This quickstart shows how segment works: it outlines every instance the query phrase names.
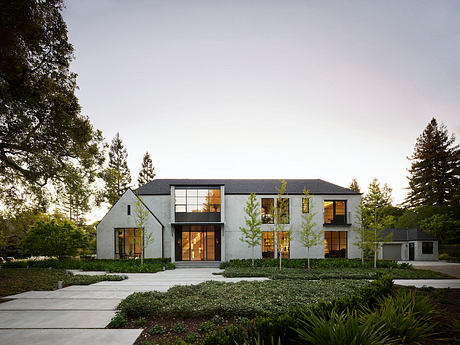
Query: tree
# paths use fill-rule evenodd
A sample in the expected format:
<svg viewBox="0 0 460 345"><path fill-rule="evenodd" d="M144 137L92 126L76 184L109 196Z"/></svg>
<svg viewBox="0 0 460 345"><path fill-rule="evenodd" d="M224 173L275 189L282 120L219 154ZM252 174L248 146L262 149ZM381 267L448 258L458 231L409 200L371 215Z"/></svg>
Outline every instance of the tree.
<svg viewBox="0 0 460 345"><path fill-rule="evenodd" d="M439 125L434 117L417 139L413 155L407 158L412 161L408 176L409 184L409 191L405 201L408 206L413 207L425 205L446 205L453 200L460 189L460 150L458 145L455 145L455 137L452 133L450 137L446 128L443 124Z"/></svg>
<svg viewBox="0 0 460 345"><path fill-rule="evenodd" d="M356 234L356 240L353 244L359 248L361 252L361 259L363 263L367 252L372 251L372 244L370 241L370 228L371 224L370 221L371 217L370 214L370 210L363 207L362 200L356 209L355 216L355 221L352 229Z"/></svg>
<svg viewBox="0 0 460 345"><path fill-rule="evenodd" d="M274 222L272 228L274 232L276 238L277 250L279 254L279 267L281 271L282 265L282 244L281 237L283 233L287 235L287 241L291 242L292 238L292 226L288 226L289 222L289 199L285 197L286 195L286 180L281 180L281 187L278 191L278 194L273 205L270 213L273 214Z"/></svg>
<svg viewBox="0 0 460 345"><path fill-rule="evenodd" d="M356 179L354 177L350 183L349 188L350 189L356 192L360 192L360 188L358 183Z"/></svg>
<svg viewBox="0 0 460 345"><path fill-rule="evenodd" d="M139 187L153 180L155 176L154 168L152 160L148 152L146 152L143 157L143 160L141 169L138 176L138 183Z"/></svg>
<svg viewBox="0 0 460 345"><path fill-rule="evenodd" d="M80 114L80 107L75 93L76 85L76 74L72 73L69 68L72 58L73 48L67 39L67 27L61 15L63 0L18 0L12 1L0 0L0 65L0 185L1 195L12 186L24 181L43 186L51 179L58 179L66 167L76 160L85 167L89 167L102 158L99 149L102 138L101 132L94 130L88 118Z"/></svg>
<svg viewBox="0 0 460 345"><path fill-rule="evenodd" d="M442 243L459 243L460 239L460 221L456 220L452 217L446 214L436 214L432 216L421 221L421 229L432 234L435 237Z"/></svg>
<svg viewBox="0 0 460 345"><path fill-rule="evenodd" d="M84 232L81 228L76 227L73 223L66 221L59 222L55 219L48 221L39 221L35 223L25 236L22 242L22 247L27 254L34 255L56 256L60 260L65 256L69 256L76 255L80 250L85 249L88 245L88 241Z"/></svg>
<svg viewBox="0 0 460 345"><path fill-rule="evenodd" d="M307 190L303 189L302 206L307 208L302 212L302 220L301 229L299 232L300 242L303 246L307 248L307 266L310 270L310 248L317 245L321 244L323 241L323 230L319 230L316 228L317 224L312 220L318 212L313 212L314 204L310 194Z"/></svg>
<svg viewBox="0 0 460 345"><path fill-rule="evenodd" d="M239 227L243 235L240 237L240 241L247 243L252 249L252 267L254 267L254 261L255 255L254 251L256 246L261 244L262 237L263 231L262 233L261 227L262 221L260 215L260 205L257 201L255 193L251 193L248 199L244 208L246 214L245 219L246 227Z"/></svg>
<svg viewBox="0 0 460 345"><path fill-rule="evenodd" d="M127 150L124 146L118 132L117 133L111 142L109 153L109 160L108 167L103 174L103 178L106 184L106 187L104 193L104 197L111 205L115 204L127 189L131 181L131 175L127 163L127 157L128 155Z"/></svg>
<svg viewBox="0 0 460 345"><path fill-rule="evenodd" d="M149 216L149 212L143 203L141 199L137 196L137 200L135 206L135 216L136 226L140 232L140 239L139 244L141 259L141 265L143 265L144 257L144 250L148 245L154 241L153 232L147 232L145 227L148 221Z"/></svg>

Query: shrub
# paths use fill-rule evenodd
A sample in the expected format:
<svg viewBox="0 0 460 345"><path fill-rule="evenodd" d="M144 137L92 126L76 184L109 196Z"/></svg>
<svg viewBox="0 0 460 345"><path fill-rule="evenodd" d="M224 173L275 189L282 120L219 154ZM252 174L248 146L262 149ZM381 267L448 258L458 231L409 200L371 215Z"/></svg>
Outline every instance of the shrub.
<svg viewBox="0 0 460 345"><path fill-rule="evenodd" d="M218 325L220 325L224 323L225 321L223 317L219 315L215 314L211 320L212 323Z"/></svg>
<svg viewBox="0 0 460 345"><path fill-rule="evenodd" d="M145 317L141 317L135 321L135 325L138 326L143 326L146 322L146 321Z"/></svg>
<svg viewBox="0 0 460 345"><path fill-rule="evenodd" d="M213 331L214 327L214 323L210 321L205 321L201 323L198 329L199 332L205 334L210 332Z"/></svg>
<svg viewBox="0 0 460 345"><path fill-rule="evenodd" d="M192 344L198 342L200 339L200 335L198 333L194 332L189 332L185 337L185 341Z"/></svg>
<svg viewBox="0 0 460 345"><path fill-rule="evenodd" d="M152 335L160 335L165 333L166 331L166 327L162 325L156 324L149 330L149 333Z"/></svg>
<svg viewBox="0 0 460 345"><path fill-rule="evenodd" d="M171 331L179 334L183 333L185 330L185 326L183 322L182 321L178 321L172 328Z"/></svg>
<svg viewBox="0 0 460 345"><path fill-rule="evenodd" d="M128 321L123 313L117 313L111 320L109 324L109 327L114 328L121 328L127 325Z"/></svg>

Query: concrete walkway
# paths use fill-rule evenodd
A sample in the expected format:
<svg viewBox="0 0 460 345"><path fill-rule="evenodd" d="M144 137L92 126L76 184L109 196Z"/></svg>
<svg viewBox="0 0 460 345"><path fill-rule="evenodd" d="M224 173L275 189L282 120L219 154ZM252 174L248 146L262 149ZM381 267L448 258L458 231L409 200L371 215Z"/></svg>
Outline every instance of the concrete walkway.
<svg viewBox="0 0 460 345"><path fill-rule="evenodd" d="M413 267L417 269L426 269L431 270L450 275L457 278L460 278L460 263L451 263L443 261L401 261L401 262L412 264Z"/></svg>
<svg viewBox="0 0 460 345"><path fill-rule="evenodd" d="M129 279L122 281L106 281L86 286L71 286L63 289L52 291L31 291L4 298L13 300L0 304L0 345L46 345L61 344L122 345L133 344L143 329L104 329L115 314L115 309L119 302L133 292L152 291L167 291L171 286L196 284L209 280L232 282L244 280L263 280L267 278L225 278L220 275L212 275L220 269L204 268L196 269L179 269L161 272L153 274L143 273L126 274ZM103 272L76 272L74 273L91 275L105 273Z"/></svg>

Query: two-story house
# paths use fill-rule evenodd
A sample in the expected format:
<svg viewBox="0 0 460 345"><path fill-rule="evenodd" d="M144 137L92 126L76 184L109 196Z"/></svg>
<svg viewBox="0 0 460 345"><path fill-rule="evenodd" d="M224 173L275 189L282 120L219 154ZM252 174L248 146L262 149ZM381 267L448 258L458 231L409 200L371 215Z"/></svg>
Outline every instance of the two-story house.
<svg viewBox="0 0 460 345"><path fill-rule="evenodd" d="M300 243L298 231L301 227L303 212L315 213L314 220L318 230L324 230L324 243L310 249L311 258L324 258L333 257L356 258L360 257L360 251L354 244L356 235L352 230L356 211L362 194L319 179L287 180L287 189L289 225L293 230L291 238L285 233L274 234L273 229L273 215L269 213L274 204L281 181L272 179L157 179L134 190L129 189L108 212L97 226L97 257L101 259L128 258L140 256L141 233L136 227L136 202L139 198L150 214L144 227L145 231L153 234L154 241L147 245L144 251L145 258L170 257L172 261L227 261L231 259L250 258L253 250L240 240L242 233L239 228L246 225L244 208L250 193L255 193L260 206L263 235L261 245L255 248L256 258L276 258L280 255L284 258L306 258L306 248ZM301 199L304 188L311 193L310 205L306 205ZM281 254L277 250L277 243L281 243Z"/></svg>

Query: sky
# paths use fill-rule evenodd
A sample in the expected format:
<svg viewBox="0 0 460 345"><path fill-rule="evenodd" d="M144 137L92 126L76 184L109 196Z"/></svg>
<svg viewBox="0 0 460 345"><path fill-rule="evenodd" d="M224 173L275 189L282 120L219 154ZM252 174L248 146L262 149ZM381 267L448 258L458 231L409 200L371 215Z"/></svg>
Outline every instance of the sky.
<svg viewBox="0 0 460 345"><path fill-rule="evenodd" d="M78 74L78 95L83 114L89 116L94 127L100 129L109 143L118 131L128 151L128 162L135 187L143 155L147 151L151 154L158 178L318 178L346 187L355 177L364 192L374 176L392 188L395 204L401 203L406 193L408 169L416 140L432 117L445 124L452 135L460 136L460 1L390 1L351 1L187 0L139 1L79 0L67 2L63 14L68 27L69 40L75 49L71 70Z"/></svg>

